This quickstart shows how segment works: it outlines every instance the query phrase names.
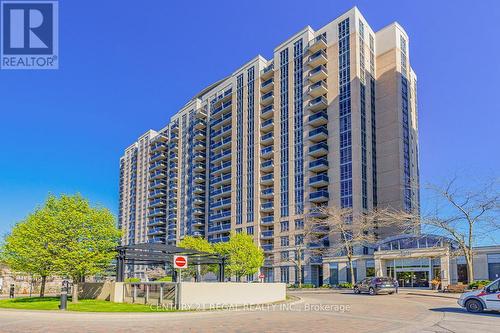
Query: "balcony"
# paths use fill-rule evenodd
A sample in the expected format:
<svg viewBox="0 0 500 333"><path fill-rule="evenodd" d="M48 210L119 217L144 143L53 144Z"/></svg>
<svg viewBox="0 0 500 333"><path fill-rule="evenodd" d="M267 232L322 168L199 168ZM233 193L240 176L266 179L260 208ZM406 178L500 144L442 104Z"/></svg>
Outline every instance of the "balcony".
<svg viewBox="0 0 500 333"><path fill-rule="evenodd" d="M196 162L201 162L205 161L206 157L206 154L203 152L195 152L193 155L193 161Z"/></svg>
<svg viewBox="0 0 500 333"><path fill-rule="evenodd" d="M226 198L228 199L219 200L212 202L210 206L212 209L219 208L226 208L230 207L231 203L231 198Z"/></svg>
<svg viewBox="0 0 500 333"><path fill-rule="evenodd" d="M205 187L203 186L197 185L193 187L193 193L198 194L203 194L205 191Z"/></svg>
<svg viewBox="0 0 500 333"><path fill-rule="evenodd" d="M154 162L162 159L165 159L166 157L165 153L163 151L159 151L161 152L158 152L152 155L150 159L150 162Z"/></svg>
<svg viewBox="0 0 500 333"><path fill-rule="evenodd" d="M205 129L206 127L206 121L202 119L196 119L193 125L194 129L198 130Z"/></svg>
<svg viewBox="0 0 500 333"><path fill-rule="evenodd" d="M225 211L224 211L214 214L212 214L209 219L210 222L216 222L218 221L230 219L231 215L231 211L229 210Z"/></svg>
<svg viewBox="0 0 500 333"><path fill-rule="evenodd" d="M214 185L218 185L231 183L231 173L226 173L228 174L223 174L220 176L211 178L211 184Z"/></svg>
<svg viewBox="0 0 500 333"><path fill-rule="evenodd" d="M203 219L202 219L196 218L198 219L193 219L191 225L196 227L203 226L205 225L203 224L205 224Z"/></svg>
<svg viewBox="0 0 500 333"><path fill-rule="evenodd" d="M274 86L274 78L271 78L267 80L263 82L262 81L261 87L261 91L262 93L266 93L272 90L273 90Z"/></svg>
<svg viewBox="0 0 500 333"><path fill-rule="evenodd" d="M175 133L178 133L179 129L179 125L177 121L176 123L172 124L171 127L171 131Z"/></svg>
<svg viewBox="0 0 500 333"><path fill-rule="evenodd" d="M202 142L197 142L193 144L193 150L198 152L205 151L206 149L206 144Z"/></svg>
<svg viewBox="0 0 500 333"><path fill-rule="evenodd" d="M202 175L195 175L193 178L194 182L200 184L200 183L204 183L206 179L206 176Z"/></svg>
<svg viewBox="0 0 500 333"><path fill-rule="evenodd" d="M148 217L153 217L162 216L166 215L166 210L164 209L154 209L149 211Z"/></svg>
<svg viewBox="0 0 500 333"><path fill-rule="evenodd" d="M328 122L328 116L326 111L322 111L315 114L310 115L308 118L308 124L312 126L317 126L326 125Z"/></svg>
<svg viewBox="0 0 500 333"><path fill-rule="evenodd" d="M328 154L328 146L325 142L321 142L317 144L315 144L309 147L309 155L316 157L324 156Z"/></svg>
<svg viewBox="0 0 500 333"><path fill-rule="evenodd" d="M261 144L266 145L272 144L274 141L274 133L272 132L268 132L270 133L265 134L262 136L261 137Z"/></svg>
<svg viewBox="0 0 500 333"><path fill-rule="evenodd" d="M328 76L326 67L323 65L321 65L315 68L310 71L309 72L307 77L308 79L311 83L315 83L321 80L323 80L327 78Z"/></svg>
<svg viewBox="0 0 500 333"><path fill-rule="evenodd" d="M200 205L204 205L205 201L205 197L203 196L196 195L198 196L194 196L192 200L193 200L193 204Z"/></svg>
<svg viewBox="0 0 500 333"><path fill-rule="evenodd" d="M307 65L311 67L316 67L327 63L327 56L325 51L324 50L320 50L309 56L309 57L307 61Z"/></svg>
<svg viewBox="0 0 500 333"><path fill-rule="evenodd" d="M198 216L203 215L205 214L205 210L201 208L193 208L193 211L192 209L193 214Z"/></svg>
<svg viewBox="0 0 500 333"><path fill-rule="evenodd" d="M267 188L262 190L261 193L261 198L270 199L274 197L274 188L270 187L272 188Z"/></svg>
<svg viewBox="0 0 500 333"><path fill-rule="evenodd" d="M327 40L326 35L323 34L316 37L316 38L309 43L308 50L309 52L314 53L320 50L326 49L327 45Z"/></svg>
<svg viewBox="0 0 500 333"><path fill-rule="evenodd" d="M267 160L261 163L261 170L266 172L271 171L274 169L274 165L273 160Z"/></svg>
<svg viewBox="0 0 500 333"><path fill-rule="evenodd" d="M264 158L268 158L272 156L274 151L274 147L273 146L269 146L262 149L261 150L261 157Z"/></svg>
<svg viewBox="0 0 500 333"><path fill-rule="evenodd" d="M273 76L274 74L274 64L271 64L265 68L261 71L260 76L262 80L267 80Z"/></svg>
<svg viewBox="0 0 500 333"><path fill-rule="evenodd" d="M167 148L167 144L164 142L156 142L151 145L151 152L162 151L166 150Z"/></svg>
<svg viewBox="0 0 500 333"><path fill-rule="evenodd" d="M165 234L166 232L165 228L157 227L155 228L150 228L148 231L148 236L159 235Z"/></svg>
<svg viewBox="0 0 500 333"><path fill-rule="evenodd" d="M328 191L324 190L318 190L320 191L313 192L309 194L309 201L317 203L320 202L327 202L329 199L329 195Z"/></svg>
<svg viewBox="0 0 500 333"><path fill-rule="evenodd" d="M327 99L323 96L320 96L309 101L309 102L307 105L308 109L313 112L323 109L325 109L328 105Z"/></svg>
<svg viewBox="0 0 500 333"><path fill-rule="evenodd" d="M329 183L329 178L327 174L319 174L321 175L314 176L309 179L309 185L313 187L324 187L328 185Z"/></svg>
<svg viewBox="0 0 500 333"><path fill-rule="evenodd" d="M193 134L195 139L200 140L204 140L206 137L206 132L203 130L195 130Z"/></svg>
<svg viewBox="0 0 500 333"><path fill-rule="evenodd" d="M208 241L212 243L216 243L225 242L229 241L229 237L227 236L223 236L221 237L217 237L209 238Z"/></svg>
<svg viewBox="0 0 500 333"><path fill-rule="evenodd" d="M223 115L220 118L212 120L211 123L210 127L212 131L216 130L223 126L228 124L231 123L232 115L232 113L227 113Z"/></svg>
<svg viewBox="0 0 500 333"><path fill-rule="evenodd" d="M211 133L212 140L226 133L231 131L231 124L224 126L220 129L216 131Z"/></svg>
<svg viewBox="0 0 500 333"><path fill-rule="evenodd" d="M231 168L231 162L230 160L216 165L212 164L211 173L211 174L216 176L230 170Z"/></svg>
<svg viewBox="0 0 500 333"><path fill-rule="evenodd" d="M310 131L308 137L310 141L317 142L326 140L328 137L328 129L327 131L326 127L322 126Z"/></svg>
<svg viewBox="0 0 500 333"><path fill-rule="evenodd" d="M163 217L159 217L161 218L153 218L148 221L148 226L156 226L166 224L166 219Z"/></svg>
<svg viewBox="0 0 500 333"><path fill-rule="evenodd" d="M149 172L154 171L158 169L164 168L166 165L163 161L159 161L155 163L151 165L150 164L149 171L151 171Z"/></svg>
<svg viewBox="0 0 500 333"><path fill-rule="evenodd" d="M261 109L261 118L264 119L268 119L272 117L274 113L274 107L273 105L269 105Z"/></svg>
<svg viewBox="0 0 500 333"><path fill-rule="evenodd" d="M315 172L319 172L326 171L328 168L329 167L328 160L324 158L309 162L309 170Z"/></svg>
<svg viewBox="0 0 500 333"><path fill-rule="evenodd" d="M272 118L269 119L261 123L261 130L262 132L266 132L274 128L274 119Z"/></svg>
<svg viewBox="0 0 500 333"><path fill-rule="evenodd" d="M162 199L156 199L149 202L149 208L153 208L161 206L166 206L167 202L166 200Z"/></svg>
<svg viewBox="0 0 500 333"><path fill-rule="evenodd" d="M232 138L230 137L226 137L218 141L212 141L210 147L214 152L215 150L216 149L221 149L226 148L231 146Z"/></svg>
<svg viewBox="0 0 500 333"><path fill-rule="evenodd" d="M208 227L208 232L211 233L221 232L228 231L231 229L231 224L229 223L225 223L223 224L222 224L211 226Z"/></svg>
<svg viewBox="0 0 500 333"><path fill-rule="evenodd" d="M231 187L230 185L226 185L221 188L213 190L210 192L210 196L215 199L223 195L226 195L231 193Z"/></svg>
<svg viewBox="0 0 500 333"><path fill-rule="evenodd" d="M178 142L178 134L176 133L172 133L170 137L170 141L177 142Z"/></svg>
<svg viewBox="0 0 500 333"><path fill-rule="evenodd" d="M196 172L201 172L205 171L205 164L199 163L197 163L193 165L193 170Z"/></svg>
<svg viewBox="0 0 500 333"><path fill-rule="evenodd" d="M165 188L167 185L167 181L157 180L150 183L150 190L158 189L161 188Z"/></svg>
<svg viewBox="0 0 500 333"><path fill-rule="evenodd" d="M263 106L266 106L270 104L274 101L274 93L275 92L271 91L267 93L262 95L261 98L260 104Z"/></svg>
<svg viewBox="0 0 500 333"><path fill-rule="evenodd" d="M162 170L159 170L155 172L150 175L150 179L153 180L164 178L166 177L166 172Z"/></svg>
<svg viewBox="0 0 500 333"><path fill-rule="evenodd" d="M162 189L163 190L156 190L150 191L149 196L149 198L153 199L157 198L161 196L165 196L167 195L167 191Z"/></svg>
<svg viewBox="0 0 500 333"><path fill-rule="evenodd" d="M225 103L221 103L223 104L217 108L213 110L212 109L211 117L215 117L215 116L224 112L230 109L231 109L232 103L232 101L229 101Z"/></svg>
<svg viewBox="0 0 500 333"><path fill-rule="evenodd" d="M274 225L274 216L272 215L268 215L270 216L266 216L261 218L261 222L259 222L263 225Z"/></svg>
<svg viewBox="0 0 500 333"><path fill-rule="evenodd" d="M272 239L274 236L274 231L272 230L268 230L266 231L262 231L261 234L261 239Z"/></svg>
<svg viewBox="0 0 500 333"><path fill-rule="evenodd" d="M307 92L310 96L314 98L317 97L324 95L328 92L328 88L325 82L326 81L321 80L309 86Z"/></svg>
<svg viewBox="0 0 500 333"><path fill-rule="evenodd" d="M214 163L215 163L221 160L223 161L227 160L231 158L231 153L232 153L231 149L225 149L227 150L222 150L219 154L213 155L211 157L211 162Z"/></svg>
<svg viewBox="0 0 500 333"><path fill-rule="evenodd" d="M273 251L274 247L273 244L265 244L261 245L261 246L264 252L268 252Z"/></svg>
<svg viewBox="0 0 500 333"><path fill-rule="evenodd" d="M274 174L270 173L272 174L268 174L261 177L261 182L259 182L263 185L269 185L273 184L274 180Z"/></svg>

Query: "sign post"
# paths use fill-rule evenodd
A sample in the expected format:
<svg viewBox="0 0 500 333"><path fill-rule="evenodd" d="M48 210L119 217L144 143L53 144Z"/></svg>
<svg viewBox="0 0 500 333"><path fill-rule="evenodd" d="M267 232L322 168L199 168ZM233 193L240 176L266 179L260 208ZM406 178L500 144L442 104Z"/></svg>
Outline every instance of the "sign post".
<svg viewBox="0 0 500 333"><path fill-rule="evenodd" d="M188 264L187 256L177 255L175 255L174 258L173 262L174 268L178 269L179 277L179 281L177 282L182 282L182 274L181 276L182 269L183 269L187 268Z"/></svg>

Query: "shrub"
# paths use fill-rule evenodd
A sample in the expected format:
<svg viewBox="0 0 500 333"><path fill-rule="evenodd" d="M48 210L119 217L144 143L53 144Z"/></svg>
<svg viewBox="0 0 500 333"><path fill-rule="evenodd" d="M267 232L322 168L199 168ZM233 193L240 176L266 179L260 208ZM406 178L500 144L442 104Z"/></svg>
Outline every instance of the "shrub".
<svg viewBox="0 0 500 333"><path fill-rule="evenodd" d="M137 282L141 282L141 279L139 278L128 278L124 280L126 281L124 282L131 282L135 283Z"/></svg>
<svg viewBox="0 0 500 333"><path fill-rule="evenodd" d="M330 284L324 284L320 287L322 288L326 288L324 289L331 288Z"/></svg>
<svg viewBox="0 0 500 333"><path fill-rule="evenodd" d="M480 281L475 281L472 283L471 283L468 285L469 289L480 289L487 285L488 284L492 282L488 280L478 280Z"/></svg>
<svg viewBox="0 0 500 333"><path fill-rule="evenodd" d="M165 276L156 280L158 282L172 282L172 277L170 276Z"/></svg>
<svg viewBox="0 0 500 333"><path fill-rule="evenodd" d="M346 282L342 283L341 283L337 286L340 288L344 288L348 289L353 288L353 287L352 283Z"/></svg>
<svg viewBox="0 0 500 333"><path fill-rule="evenodd" d="M315 286L311 283L304 283L303 285L302 283L302 288L315 288Z"/></svg>

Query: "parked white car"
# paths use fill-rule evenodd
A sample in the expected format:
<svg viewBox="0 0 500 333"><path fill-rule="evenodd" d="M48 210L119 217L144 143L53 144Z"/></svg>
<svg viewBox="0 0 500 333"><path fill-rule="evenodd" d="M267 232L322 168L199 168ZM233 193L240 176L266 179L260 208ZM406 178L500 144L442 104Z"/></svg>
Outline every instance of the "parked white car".
<svg viewBox="0 0 500 333"><path fill-rule="evenodd" d="M486 286L482 289L463 293L458 300L458 304L462 307L466 308L468 312L476 313L481 312L484 310L491 310L500 311L500 278L499 278Z"/></svg>

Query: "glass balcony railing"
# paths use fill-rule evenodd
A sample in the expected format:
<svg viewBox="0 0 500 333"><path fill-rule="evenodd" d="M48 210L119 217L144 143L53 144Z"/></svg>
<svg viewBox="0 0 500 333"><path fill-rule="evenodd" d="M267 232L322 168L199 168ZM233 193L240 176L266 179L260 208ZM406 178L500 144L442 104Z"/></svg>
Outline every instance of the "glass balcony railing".
<svg viewBox="0 0 500 333"><path fill-rule="evenodd" d="M309 169L323 168L328 168L329 164L328 165L328 160L323 158L324 159L320 159L313 161L309 162Z"/></svg>
<svg viewBox="0 0 500 333"><path fill-rule="evenodd" d="M268 174L263 176L262 176L261 180L264 181L272 181L274 178L274 174Z"/></svg>
<svg viewBox="0 0 500 333"><path fill-rule="evenodd" d="M272 146L268 146L270 147L266 147L262 149L261 150L261 155L266 155L273 152L274 147Z"/></svg>
<svg viewBox="0 0 500 333"><path fill-rule="evenodd" d="M274 223L274 216L266 216L261 218L261 223L266 224L270 224Z"/></svg>
<svg viewBox="0 0 500 333"><path fill-rule="evenodd" d="M269 231L265 231L261 232L261 237L273 237L274 233L274 231L272 230L267 230Z"/></svg>

